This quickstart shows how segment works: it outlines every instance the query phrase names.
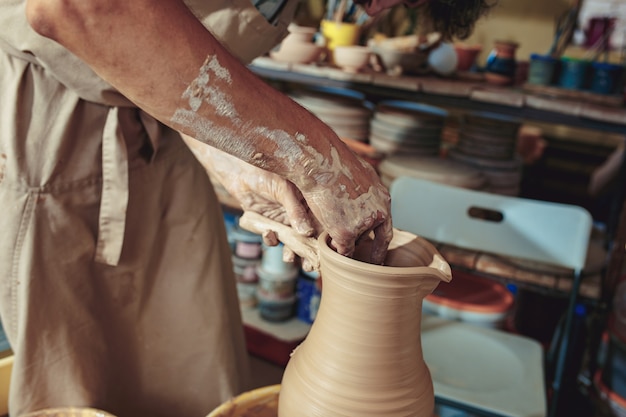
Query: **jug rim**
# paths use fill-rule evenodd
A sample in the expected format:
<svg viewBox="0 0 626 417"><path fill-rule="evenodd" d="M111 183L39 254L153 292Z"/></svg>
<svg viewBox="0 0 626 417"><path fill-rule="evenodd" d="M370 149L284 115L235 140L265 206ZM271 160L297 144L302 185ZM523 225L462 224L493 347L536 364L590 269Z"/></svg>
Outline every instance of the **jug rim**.
<svg viewBox="0 0 626 417"><path fill-rule="evenodd" d="M391 242L389 248L392 250L405 246L409 243L416 242L423 251L422 256L425 255L430 258L427 264L422 265L410 266L379 265L370 263L351 257L341 255L329 246L329 237L328 232L324 231L318 237L319 254L320 258L326 256L335 261L347 264L356 270L366 272L369 274L397 274L401 275L422 274L426 272L434 274L442 281L446 282L450 282L452 278L452 274L450 266L434 245L427 240L419 236L409 232L394 228L394 237Z"/></svg>

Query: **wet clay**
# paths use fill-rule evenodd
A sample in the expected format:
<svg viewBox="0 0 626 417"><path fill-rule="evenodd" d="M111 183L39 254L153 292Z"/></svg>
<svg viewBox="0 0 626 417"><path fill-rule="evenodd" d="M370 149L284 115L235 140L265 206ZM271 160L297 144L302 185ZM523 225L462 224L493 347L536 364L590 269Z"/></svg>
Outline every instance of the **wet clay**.
<svg viewBox="0 0 626 417"><path fill-rule="evenodd" d="M384 266L368 264L359 260L371 252L366 243L359 246L354 260L340 255L328 247L328 236L325 232L318 238L323 292L317 317L305 341L293 352L283 377L279 400L278 417L312 417L335 416L374 417L432 417L434 412L434 395L431 376L423 358L421 344L421 310L423 298L432 292L439 282L451 280L450 267L429 242L409 233L395 230Z"/></svg>

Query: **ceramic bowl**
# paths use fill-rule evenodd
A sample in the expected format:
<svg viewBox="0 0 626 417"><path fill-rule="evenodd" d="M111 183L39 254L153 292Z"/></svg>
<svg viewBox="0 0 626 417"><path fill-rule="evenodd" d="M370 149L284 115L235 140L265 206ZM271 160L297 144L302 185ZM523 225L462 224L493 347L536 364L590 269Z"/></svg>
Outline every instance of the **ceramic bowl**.
<svg viewBox="0 0 626 417"><path fill-rule="evenodd" d="M325 48L314 43L302 42L282 42L278 50L270 52L270 57L275 60L288 63L300 63L305 64L315 62L320 58Z"/></svg>
<svg viewBox="0 0 626 417"><path fill-rule="evenodd" d="M335 65L343 69L345 72L356 73L363 70L368 66L371 54L371 50L369 47L356 45L352 45L348 46L338 46L334 48L333 57Z"/></svg>
<svg viewBox="0 0 626 417"><path fill-rule="evenodd" d="M418 50L408 51L380 45L371 46L373 52L380 60L386 72L391 75L396 75L404 73L416 73L423 69L427 56L425 53Z"/></svg>

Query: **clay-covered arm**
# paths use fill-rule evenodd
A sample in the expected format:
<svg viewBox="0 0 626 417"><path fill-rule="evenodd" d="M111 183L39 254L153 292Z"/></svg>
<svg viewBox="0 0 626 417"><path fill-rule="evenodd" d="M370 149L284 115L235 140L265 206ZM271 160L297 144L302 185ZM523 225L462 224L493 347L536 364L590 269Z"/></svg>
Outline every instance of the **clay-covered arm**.
<svg viewBox="0 0 626 417"><path fill-rule="evenodd" d="M389 217L389 195L372 168L353 154L330 129L307 111L254 75L221 45L180 0L28 0L27 7L29 22L37 32L60 43L88 64L93 70L141 108L167 125L256 166L283 176L298 187L313 212L332 237L332 245L342 254L351 255L357 237L371 230L375 231L378 243L373 258L373 262L381 262L392 233L391 221Z"/></svg>

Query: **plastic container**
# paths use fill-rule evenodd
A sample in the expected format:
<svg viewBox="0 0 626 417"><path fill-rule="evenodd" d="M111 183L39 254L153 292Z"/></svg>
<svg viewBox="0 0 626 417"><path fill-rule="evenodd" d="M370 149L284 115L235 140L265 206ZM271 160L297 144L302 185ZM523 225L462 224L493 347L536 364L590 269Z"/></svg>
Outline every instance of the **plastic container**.
<svg viewBox="0 0 626 417"><path fill-rule="evenodd" d="M454 271L451 283L441 283L434 292L425 298L423 304L423 311L451 320L457 320L489 328L501 328L512 310L514 298L511 292L502 284L498 282L458 271Z"/></svg>
<svg viewBox="0 0 626 417"><path fill-rule="evenodd" d="M258 276L256 271L261 261L260 259L247 259L232 255L233 269L236 281L237 292L240 305L244 307L255 307L257 303L256 294L258 283Z"/></svg>
<svg viewBox="0 0 626 417"><path fill-rule="evenodd" d="M229 240L232 239L234 248L234 254L240 258L249 259L260 259L262 255L262 237L258 235L241 228L238 225L230 231Z"/></svg>
<svg viewBox="0 0 626 417"><path fill-rule="evenodd" d="M258 288L256 296L257 296L257 305L259 312L261 318L271 322L282 322L288 320L294 316L294 311L296 300L295 294L294 296L278 299L271 297L262 289Z"/></svg>
<svg viewBox="0 0 626 417"><path fill-rule="evenodd" d="M548 85L552 84L555 77L558 61L557 59L548 55L532 54L530 58L530 62L528 78L528 83L536 85Z"/></svg>
<svg viewBox="0 0 626 417"><path fill-rule="evenodd" d="M264 292L266 298L278 300L294 298L295 293L296 279L299 272L298 267L293 263L287 263L282 260L283 244L271 247L265 247L261 264L257 267L256 272L258 279L259 289Z"/></svg>
<svg viewBox="0 0 626 417"><path fill-rule="evenodd" d="M231 257L233 264L233 269L235 276L237 282L246 283L257 283L258 281L257 269L260 264L261 260L259 259L251 259L241 258L235 255Z"/></svg>
<svg viewBox="0 0 626 417"><path fill-rule="evenodd" d="M311 324L315 320L321 298L321 291L318 284L318 280L319 274L316 272L305 272L303 271L297 279L296 288L297 303L296 310L297 317L302 321Z"/></svg>
<svg viewBox="0 0 626 417"><path fill-rule="evenodd" d="M286 274L274 274L264 271L262 267L257 268L257 274L259 277L258 288L263 291L267 298L276 300L289 299L295 296L296 280L298 273L297 269L290 273Z"/></svg>
<svg viewBox="0 0 626 417"><path fill-rule="evenodd" d="M586 88L588 81L589 70L591 66L589 61L567 57L563 57L560 61L561 67L558 81L558 85L563 88L579 90Z"/></svg>
<svg viewBox="0 0 626 417"><path fill-rule="evenodd" d="M591 63L592 71L591 92L608 95L617 93L621 89L624 67L620 65L601 62L595 62Z"/></svg>
<svg viewBox="0 0 626 417"><path fill-rule="evenodd" d="M209 413L207 417L245 417L249 415L248 413L262 417L273 417L277 416L278 411L278 398L280 390L280 385L272 385L255 389L241 394L219 406Z"/></svg>

